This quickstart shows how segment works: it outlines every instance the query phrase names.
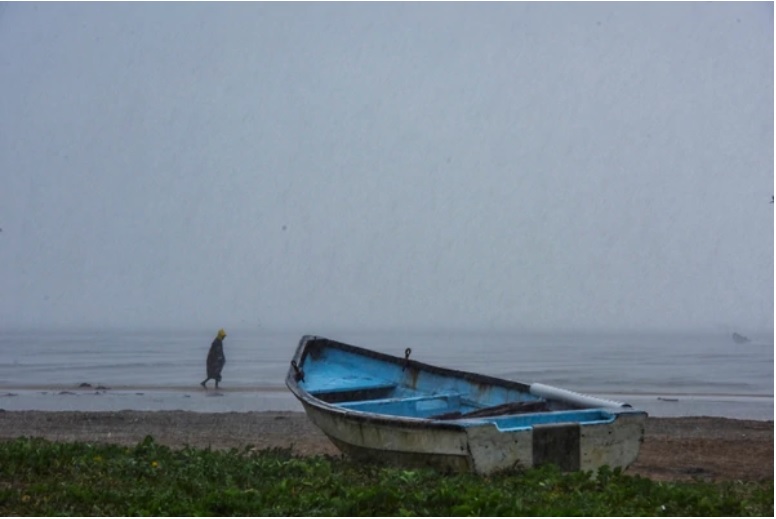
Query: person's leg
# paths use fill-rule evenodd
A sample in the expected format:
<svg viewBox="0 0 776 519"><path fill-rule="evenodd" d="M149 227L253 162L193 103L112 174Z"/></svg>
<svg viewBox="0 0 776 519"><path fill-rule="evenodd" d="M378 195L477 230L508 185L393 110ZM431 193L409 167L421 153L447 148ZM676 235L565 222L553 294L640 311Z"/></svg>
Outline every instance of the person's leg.
<svg viewBox="0 0 776 519"><path fill-rule="evenodd" d="M206 384L210 379L210 377L207 378L201 382L201 385L206 389L207 389L207 385Z"/></svg>

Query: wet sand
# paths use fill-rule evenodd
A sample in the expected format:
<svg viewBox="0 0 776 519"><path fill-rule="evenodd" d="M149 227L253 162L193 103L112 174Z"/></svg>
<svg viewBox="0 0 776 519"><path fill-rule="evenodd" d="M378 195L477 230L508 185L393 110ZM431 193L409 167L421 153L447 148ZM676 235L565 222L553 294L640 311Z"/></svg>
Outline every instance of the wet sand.
<svg viewBox="0 0 776 519"><path fill-rule="evenodd" d="M290 448L298 455L338 455L340 451L300 412L254 412L202 413L186 411L121 411L117 412L45 411L0 411L0 441L25 436L65 442L97 442L133 445L150 435L159 443L175 448L187 446L220 449L253 447L257 449L272 448ZM754 481L774 478L773 451L773 421L738 420L712 417L651 418L647 421L644 443L637 461L627 470L628 474L645 476L655 480L688 480L696 478L715 481L734 480Z"/></svg>

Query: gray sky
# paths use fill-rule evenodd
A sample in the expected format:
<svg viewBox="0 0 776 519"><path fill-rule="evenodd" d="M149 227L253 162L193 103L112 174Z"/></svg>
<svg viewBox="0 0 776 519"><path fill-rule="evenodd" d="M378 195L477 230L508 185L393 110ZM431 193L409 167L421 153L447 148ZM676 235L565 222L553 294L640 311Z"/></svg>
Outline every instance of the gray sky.
<svg viewBox="0 0 776 519"><path fill-rule="evenodd" d="M147 4L2 4L0 16L0 326L202 326L323 327L634 328L771 329L773 325L774 178L773 3L661 3L336 4Z"/></svg>

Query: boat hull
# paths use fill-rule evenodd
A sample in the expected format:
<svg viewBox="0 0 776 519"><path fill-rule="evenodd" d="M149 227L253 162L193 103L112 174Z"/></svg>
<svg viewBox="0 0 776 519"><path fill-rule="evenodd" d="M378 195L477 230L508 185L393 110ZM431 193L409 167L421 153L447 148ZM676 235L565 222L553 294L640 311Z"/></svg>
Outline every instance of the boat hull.
<svg viewBox="0 0 776 519"><path fill-rule="evenodd" d="M459 428L431 428L423 424L408 423L404 421L385 421L338 413L333 413L314 405L304 404L308 418L344 453L355 460L384 463L395 466L416 467L430 467L450 471L463 472L472 470L471 457L467 450L467 441L465 432Z"/></svg>
<svg viewBox="0 0 776 519"><path fill-rule="evenodd" d="M643 440L645 416L640 414L621 415L613 423L587 425L575 423L542 425L516 431L501 432L494 424L483 424L478 426L441 428L436 424L412 424L361 419L355 416L329 412L316 406L304 405L307 415L343 453L354 459L406 467L431 467L445 471L470 472L485 474L516 468L528 468L551 463L566 471L587 471L596 470L603 466L626 468L636 460Z"/></svg>
<svg viewBox="0 0 776 519"><path fill-rule="evenodd" d="M302 339L294 360L296 368L289 370L287 385L303 405L310 420L325 433L342 452L356 460L371 461L406 467L433 467L441 470L485 474L516 468L526 468L552 463L567 471L595 470L603 466L626 468L637 458L643 438L646 413L618 404L539 384L531 385L501 381L507 391L521 390L521 398L543 399L554 406L550 411L515 415L506 414L483 418L441 419L376 412L384 409L394 413L400 404L403 410L444 400L442 395L383 398L384 394L374 392L376 386L366 387L367 376L362 377L357 387L352 376L349 380L354 390L336 397L314 372L305 379L304 369L307 364L314 370L314 361L306 359L306 345L317 338L308 336ZM412 372L436 369L437 375L455 377L461 373L379 354L379 360L402 363L403 374L417 384L424 376ZM490 393L500 390L492 378L466 374L481 393L487 381ZM323 339L328 345L343 346L357 352L358 348ZM319 389L325 400L306 390L304 386ZM321 351L314 351L314 357L323 358ZM340 377L338 384L343 385L346 377Z"/></svg>

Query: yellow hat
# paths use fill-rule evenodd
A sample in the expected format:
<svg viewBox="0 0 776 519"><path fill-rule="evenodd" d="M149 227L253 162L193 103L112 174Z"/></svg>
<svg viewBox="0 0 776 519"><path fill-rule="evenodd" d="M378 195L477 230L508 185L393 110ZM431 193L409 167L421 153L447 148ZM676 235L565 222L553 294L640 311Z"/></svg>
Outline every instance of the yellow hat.
<svg viewBox="0 0 776 519"><path fill-rule="evenodd" d="M222 339L223 338L227 335L224 329L222 328L221 330L220 328L217 334L217 337Z"/></svg>

